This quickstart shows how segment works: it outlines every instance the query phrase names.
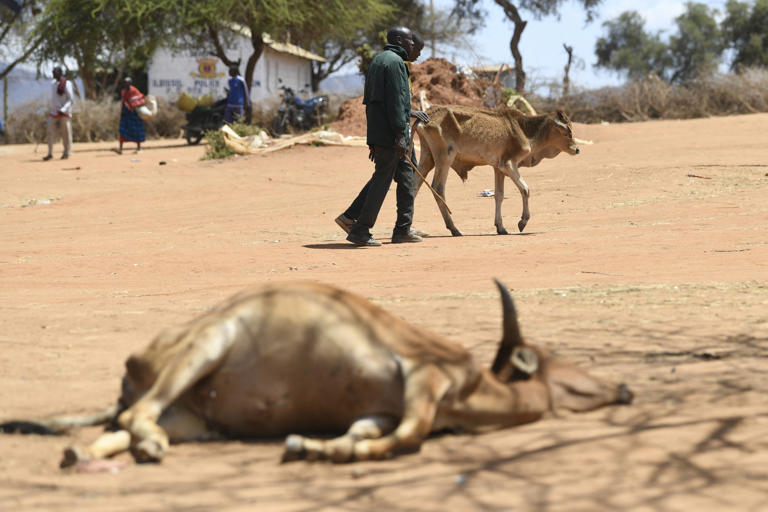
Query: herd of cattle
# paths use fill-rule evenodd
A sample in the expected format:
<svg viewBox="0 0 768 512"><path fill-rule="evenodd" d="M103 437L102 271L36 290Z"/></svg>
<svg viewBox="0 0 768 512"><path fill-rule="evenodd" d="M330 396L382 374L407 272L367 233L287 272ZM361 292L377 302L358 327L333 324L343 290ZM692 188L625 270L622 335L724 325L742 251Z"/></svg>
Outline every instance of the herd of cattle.
<svg viewBox="0 0 768 512"><path fill-rule="evenodd" d="M91 464L107 465L111 456L130 450L138 462L159 462L174 442L286 435L283 460L316 459L344 462L386 458L400 452L416 450L429 434L436 431L475 432L508 427L537 420L547 412L561 408L582 412L611 404L629 404L633 393L623 384L608 383L550 355L544 348L526 344L519 329L512 297L498 280L503 312L503 334L491 368L482 368L465 348L434 333L409 324L363 298L331 286L314 283L271 284L239 293L205 314L185 324L162 332L142 353L128 357L120 398L106 409L92 415L55 417L36 421L14 420L0 424L0 431L58 435L76 427L105 424L107 431L87 447L67 447L60 466L87 469ZM422 146L419 166L425 174L435 167L433 187L444 199L448 168L453 168L463 180L474 165L492 165L495 173L496 227L498 234L506 234L501 216L504 176L509 176L521 192L524 210L518 226L522 232L530 216L528 205L529 189L518 171L561 153L579 154L572 126L564 112L529 117L513 109L487 110L456 106L437 106L429 110L430 122L416 127ZM461 235L444 204L438 203L447 228L456 236ZM333 434L339 437L305 437L312 434Z"/></svg>

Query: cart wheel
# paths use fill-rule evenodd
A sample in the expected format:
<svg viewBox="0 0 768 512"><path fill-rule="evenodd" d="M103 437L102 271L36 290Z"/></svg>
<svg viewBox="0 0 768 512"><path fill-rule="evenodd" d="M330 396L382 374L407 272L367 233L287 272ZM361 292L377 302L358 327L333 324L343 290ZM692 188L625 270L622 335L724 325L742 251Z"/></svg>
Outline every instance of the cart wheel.
<svg viewBox="0 0 768 512"><path fill-rule="evenodd" d="M200 132L192 133L187 132L185 136L185 137L187 141L188 145L197 145L201 141L203 137L203 133Z"/></svg>

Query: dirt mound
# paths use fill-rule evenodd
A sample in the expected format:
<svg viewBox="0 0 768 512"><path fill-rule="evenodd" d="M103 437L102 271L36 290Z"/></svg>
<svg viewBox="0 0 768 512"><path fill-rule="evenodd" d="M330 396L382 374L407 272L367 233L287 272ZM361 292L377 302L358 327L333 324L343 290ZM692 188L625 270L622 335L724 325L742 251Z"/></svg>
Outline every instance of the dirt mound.
<svg viewBox="0 0 768 512"><path fill-rule="evenodd" d="M365 107L363 104L363 97L361 96L356 98L350 99L340 105L338 119L330 125L331 129L340 133L346 136L366 136L366 124Z"/></svg>
<svg viewBox="0 0 768 512"><path fill-rule="evenodd" d="M413 65L411 71L412 75L414 107L418 107L418 99L420 91L425 91L429 103L433 105L450 104L458 104L470 106L483 106L484 91L491 84L486 80L479 78L473 78L457 70L456 66L444 59L432 58L421 64Z"/></svg>
<svg viewBox="0 0 768 512"><path fill-rule="evenodd" d="M491 84L487 80L470 77L458 71L455 65L444 59L436 58L431 58L420 64L414 64L411 68L411 72L413 87L412 100L414 109L418 109L420 91L424 91L428 102L432 105L449 104L458 104L472 106L483 106L484 90ZM362 102L362 96L345 101L340 107L338 120L331 124L332 129L345 135L365 136L366 132L365 108Z"/></svg>

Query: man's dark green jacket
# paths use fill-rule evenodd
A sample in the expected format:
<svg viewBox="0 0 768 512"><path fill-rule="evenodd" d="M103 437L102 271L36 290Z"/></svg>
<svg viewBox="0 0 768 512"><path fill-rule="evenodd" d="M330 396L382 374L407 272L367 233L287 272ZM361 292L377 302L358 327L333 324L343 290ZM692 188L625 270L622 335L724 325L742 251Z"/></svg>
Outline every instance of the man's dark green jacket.
<svg viewBox="0 0 768 512"><path fill-rule="evenodd" d="M372 60L366 77L363 102L366 106L367 128L367 144L394 147L396 135L401 133L408 137L409 117L411 103L408 71L404 62L407 57L407 53L402 47L395 45L386 45L383 51Z"/></svg>

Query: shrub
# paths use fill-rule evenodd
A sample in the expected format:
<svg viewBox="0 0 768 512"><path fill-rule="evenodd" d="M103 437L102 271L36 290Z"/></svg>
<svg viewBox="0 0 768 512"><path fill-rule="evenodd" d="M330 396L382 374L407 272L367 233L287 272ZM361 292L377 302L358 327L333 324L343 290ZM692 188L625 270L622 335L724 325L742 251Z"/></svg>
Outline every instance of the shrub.
<svg viewBox="0 0 768 512"><path fill-rule="evenodd" d="M223 136L220 130L209 130L204 133L204 137L208 142L208 146L202 160L212 159L222 159L237 154L225 144ZM258 126L237 122L229 125L239 136L244 137L252 135L257 135L262 130Z"/></svg>
<svg viewBox="0 0 768 512"><path fill-rule="evenodd" d="M684 119L710 116L743 114L768 111L768 68L749 68L737 74L720 74L695 80L684 85L671 85L653 75L641 80L614 87L607 87L594 90L587 90L574 93L564 100L533 98L533 103L537 111L548 112L561 107L568 112L572 120L584 123L638 121L653 119Z"/></svg>
<svg viewBox="0 0 768 512"><path fill-rule="evenodd" d="M120 103L109 99L75 101L72 120L73 142L90 142L116 140L119 136ZM37 101L16 108L9 117L6 129L6 143L14 144L42 142L46 141L47 102ZM158 112L151 120L144 122L147 138L179 138L186 115L173 104L162 98L158 98Z"/></svg>

